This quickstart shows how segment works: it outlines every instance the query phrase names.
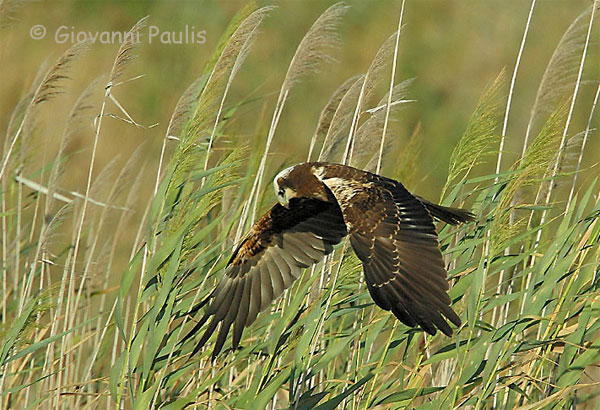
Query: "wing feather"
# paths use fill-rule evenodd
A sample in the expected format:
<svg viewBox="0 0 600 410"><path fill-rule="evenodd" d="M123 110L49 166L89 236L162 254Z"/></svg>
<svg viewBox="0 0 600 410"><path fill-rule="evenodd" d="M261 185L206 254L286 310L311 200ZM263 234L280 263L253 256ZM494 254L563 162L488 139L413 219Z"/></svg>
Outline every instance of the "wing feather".
<svg viewBox="0 0 600 410"><path fill-rule="evenodd" d="M261 289L261 302L260 307L258 310L259 312L265 309L270 305L271 301L275 299L273 286L271 277L267 269L263 269L258 272L258 276L260 277ZM252 323L247 323L248 326Z"/></svg>
<svg viewBox="0 0 600 410"><path fill-rule="evenodd" d="M198 324L184 337L184 341L196 334L205 322L210 321L192 354L197 352L203 347L220 324L213 352L213 357L220 353L233 326L232 346L236 348L241 341L244 328L250 325L256 320L258 313L264 309L299 277L303 269L321 261L348 232L338 203L305 198L299 199L293 198L287 208L277 204L258 221L234 252L225 271L225 275L208 298L208 308Z"/></svg>
<svg viewBox="0 0 600 410"><path fill-rule="evenodd" d="M399 182L358 170L337 166L335 176L325 175L324 183L330 182L329 187L338 200L346 221L352 228L349 233L352 247L363 264L368 289L376 304L383 309L391 311L401 321L409 326L419 325L428 333L435 334L438 329L449 336L453 333L446 319L460 327L460 319L450 306L451 301L447 293L448 287L447 276L438 242L432 215L454 222L469 215L467 211L454 212L452 208L438 208L427 202L427 207L417 198L408 192Z"/></svg>
<svg viewBox="0 0 600 410"><path fill-rule="evenodd" d="M288 262L278 254L273 254L273 259L278 268L279 268L278 273L282 280L282 288L278 296L286 289L292 284L295 278L292 273L294 269L294 262ZM302 269L304 265L297 263Z"/></svg>
<svg viewBox="0 0 600 410"><path fill-rule="evenodd" d="M244 282L244 286L241 297L239 309L235 317L233 337L232 341L233 345L239 345L244 327L248 318L250 309L250 299L252 292L252 288L251 290L252 283L257 275L253 275L247 278Z"/></svg>
<svg viewBox="0 0 600 410"><path fill-rule="evenodd" d="M301 266L306 267L310 266L313 262L312 258L310 258L306 252L306 244L300 242L295 235L288 235L284 235L284 240L286 240L286 247L290 250L285 256L281 255L282 259L285 259L288 265L292 266L296 263L299 263ZM291 259L292 257L295 261L295 263Z"/></svg>
<svg viewBox="0 0 600 410"><path fill-rule="evenodd" d="M217 306L222 305L223 301L228 294L232 287L235 283L235 281L231 281L227 282L223 282L219 283L214 292L213 300L216 302L208 307L208 314L215 314L217 311Z"/></svg>
<svg viewBox="0 0 600 410"><path fill-rule="evenodd" d="M283 275L282 271L289 268L287 264L279 263L274 259L274 255L269 252L269 253L265 255L264 267L260 267L263 269L265 268L269 271L269 275L272 281L273 287L273 293L275 298L279 297L282 293L285 288L284 284Z"/></svg>
<svg viewBox="0 0 600 410"><path fill-rule="evenodd" d="M261 283L263 277L259 271L257 275L252 275L250 279L251 283L251 290L248 315L245 322L244 326L247 326L252 323L256 318L259 312L262 305L262 292L263 287Z"/></svg>

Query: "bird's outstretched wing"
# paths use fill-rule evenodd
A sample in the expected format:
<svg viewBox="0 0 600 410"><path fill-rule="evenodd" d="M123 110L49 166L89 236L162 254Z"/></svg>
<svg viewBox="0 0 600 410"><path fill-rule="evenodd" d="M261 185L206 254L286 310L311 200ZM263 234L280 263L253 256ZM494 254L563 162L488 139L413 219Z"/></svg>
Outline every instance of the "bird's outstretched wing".
<svg viewBox="0 0 600 410"><path fill-rule="evenodd" d="M350 236L352 247L362 262L369 291L376 304L387 311L391 310L396 317L408 326L420 325L427 333L435 334L437 329L448 335L452 335L452 330L444 317L457 326L462 322L450 306L451 301L447 293L448 288L447 275L438 242L432 215L447 220L452 219L441 211L452 213L454 209L438 207L439 215L432 214L424 203L407 191L399 182L371 174L371 181L365 184L365 188L353 196L346 204L340 203L349 226L353 227ZM464 215L454 212L457 221L471 216L463 211Z"/></svg>
<svg viewBox="0 0 600 410"><path fill-rule="evenodd" d="M222 279L208 298L208 307L204 316L184 338L185 340L194 335L210 319L208 326L192 354L200 350L221 322L213 353L213 358L221 351L230 329L233 325L233 337L232 344L235 349L239 345L244 327L253 323L259 312L263 310L299 277L303 269L321 261L347 233L346 228L341 211L337 203L311 199L302 199L292 198L287 208L276 203L255 225L234 251Z"/></svg>

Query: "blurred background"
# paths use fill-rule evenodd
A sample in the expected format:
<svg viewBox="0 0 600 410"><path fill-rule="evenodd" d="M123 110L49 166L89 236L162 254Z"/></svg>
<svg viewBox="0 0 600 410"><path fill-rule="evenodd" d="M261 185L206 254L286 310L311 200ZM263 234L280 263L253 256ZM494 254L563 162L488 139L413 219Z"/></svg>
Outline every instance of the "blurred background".
<svg viewBox="0 0 600 410"><path fill-rule="evenodd" d="M230 20L246 2L240 1L188 1L166 2L136 1L66 1L24 2L12 12L12 20L0 30L0 128L6 130L13 110L34 82L39 71L54 62L80 32L126 31L143 16L150 15L146 34L152 26L161 33L150 44L147 37L136 51L137 57L120 80L136 79L114 89L115 96L132 118L144 127L137 127L109 116L103 123L95 169L100 169L113 160L120 167L140 145L144 166L140 171L155 174L164 133L175 104L188 85L197 78ZM498 2L488 1L408 0L406 4L398 61L396 82L415 77L408 95L417 101L406 106L397 117L394 129L395 151L385 159L383 174L390 174L397 154L417 128L422 146L421 159L411 188L421 195L436 201L448 174L448 163L453 148L461 136L483 90L506 68L508 79L512 73L531 3L520 0ZM270 171L304 160L321 110L337 87L349 77L366 71L378 48L397 28L401 2L396 0L347 1L350 7L342 24L339 47L333 54L335 61L294 88L281 118L272 150ZM313 0L309 2L281 1L266 21L253 49L234 82L228 101L231 106L244 100L235 117L235 135L229 135L231 144L250 143L257 138L264 141L279 89L290 60L301 38L314 21L333 1ZM540 1L535 10L517 79L508 129L503 170L519 157L529 115L542 74L560 38L571 23L591 2L586 0ZM29 153L40 166L53 161L68 113L79 94L95 79L106 80L119 45L95 43L73 66L60 96L40 108L33 148ZM95 107L68 145L69 158L62 184L65 190L82 191L85 187L93 134L93 119L100 107ZM587 61L572 128L573 133L583 131L589 114L596 83L600 69L598 54L591 48ZM591 137L583 166L590 166L600 154L596 136ZM186 32L206 32L196 37L201 43L167 44ZM141 214L151 194L153 177L140 191L138 206ZM31 29L37 25L43 25L47 33L43 39L32 39ZM107 107L107 113L124 117L115 105ZM493 171L496 159L491 157L483 172ZM382 91L389 85L383 80ZM592 126L598 127L597 115ZM133 228L139 219L132 218ZM597 26L593 38L598 39Z"/></svg>

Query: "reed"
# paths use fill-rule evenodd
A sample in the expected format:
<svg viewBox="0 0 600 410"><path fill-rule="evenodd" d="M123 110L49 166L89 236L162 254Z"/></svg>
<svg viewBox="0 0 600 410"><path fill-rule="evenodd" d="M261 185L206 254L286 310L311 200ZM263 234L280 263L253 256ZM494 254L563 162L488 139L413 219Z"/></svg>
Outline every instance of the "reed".
<svg viewBox="0 0 600 410"><path fill-rule="evenodd" d="M43 128L41 111L58 98L69 78L86 74L70 70L89 45L72 46L48 69L42 71L10 115L0 166L0 220L2 263L0 314L0 408L242 408L255 409L520 408L527 409L590 406L598 400L600 348L599 290L600 232L600 195L595 168L584 168L582 159L595 145L593 125L599 93L597 85L586 78L586 56L598 51L591 39L599 2L579 15L556 46L524 122L511 123L520 105L519 78L528 63L530 31L537 29L536 15L545 5L532 0L510 83L503 71L484 90L451 156L442 197L443 204L468 204L478 221L461 227L440 227L441 248L448 261L453 306L465 324L452 336L426 336L421 330L408 328L374 305L363 284L361 263L345 244L303 276L243 334L239 349L233 350L228 339L223 354L211 360L211 347L192 355L196 340L183 338L197 322L203 302L223 273L232 247L271 198L266 184L277 170L269 162L285 106L292 105L290 94L309 76L318 76L326 63L335 64L332 52L343 43L338 33L349 7L338 3L325 10L299 40L272 107L269 98L259 98L269 115L256 117L265 138L240 138L235 119L257 107L232 98L240 75L247 66L266 20L278 18L276 9L249 3L231 21L204 67L192 67L196 78L165 117L165 128L141 126L114 92L122 87L144 87L131 72L138 45L126 40L118 49L104 81L91 81L62 121L63 132L56 155L44 154L42 162L32 160ZM408 137L395 136L393 124L405 118L402 108L419 106L410 96L419 79L402 78L403 47L412 41L402 24L411 24L411 2L396 8L398 25L361 72L332 86L333 95L321 105L308 151L299 157L354 164L395 177L415 191L430 167L419 159L429 146L419 123ZM154 164L145 160L148 146L142 145L124 160L99 166L96 157L108 135L106 124L110 119L126 130L144 129L161 140ZM84 131L89 137L84 184L74 189L62 189L70 138L87 121L95 126ZM0 23L13 15L13 2L0 1ZM142 18L130 31L141 32L148 19ZM570 150L574 153L574 171L568 170ZM506 146L519 146L519 152L507 152ZM116 260L126 258L124 269Z"/></svg>

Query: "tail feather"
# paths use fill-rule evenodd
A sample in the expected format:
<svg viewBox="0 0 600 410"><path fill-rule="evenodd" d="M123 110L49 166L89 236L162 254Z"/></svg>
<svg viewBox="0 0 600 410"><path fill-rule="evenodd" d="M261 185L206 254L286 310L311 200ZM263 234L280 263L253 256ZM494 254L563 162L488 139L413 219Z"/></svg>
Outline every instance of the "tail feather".
<svg viewBox="0 0 600 410"><path fill-rule="evenodd" d="M455 208L438 205L430 202L420 197L417 197L423 204L429 213L435 218L452 225L456 225L460 223L465 223L470 222L475 220L475 215L468 211L464 209Z"/></svg>

